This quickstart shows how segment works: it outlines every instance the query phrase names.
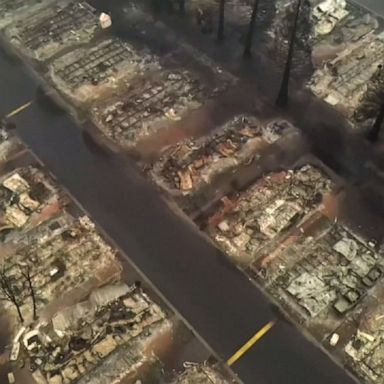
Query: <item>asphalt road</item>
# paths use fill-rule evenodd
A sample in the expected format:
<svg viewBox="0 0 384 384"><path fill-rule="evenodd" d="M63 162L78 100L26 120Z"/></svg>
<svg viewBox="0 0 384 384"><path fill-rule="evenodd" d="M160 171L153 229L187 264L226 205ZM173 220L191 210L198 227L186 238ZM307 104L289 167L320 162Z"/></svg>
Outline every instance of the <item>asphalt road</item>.
<svg viewBox="0 0 384 384"><path fill-rule="evenodd" d="M190 324L224 360L230 356L259 329L276 316L267 299L219 252L201 237L189 223L183 222L164 203L155 189L142 178L132 165L87 144L80 130L66 114L55 111L49 105L37 103L16 118L17 128L23 139L42 160L50 170L126 253L131 260L144 272L157 288ZM319 349L306 340L294 327L280 321L246 356L232 367L245 383L256 384L319 384L330 383L345 384L354 382L343 370L335 364ZM5 114L35 97L37 86L21 65L0 54L0 115Z"/></svg>
<svg viewBox="0 0 384 384"><path fill-rule="evenodd" d="M383 17L384 17L384 1L382 0L351 0L358 4L366 8Z"/></svg>

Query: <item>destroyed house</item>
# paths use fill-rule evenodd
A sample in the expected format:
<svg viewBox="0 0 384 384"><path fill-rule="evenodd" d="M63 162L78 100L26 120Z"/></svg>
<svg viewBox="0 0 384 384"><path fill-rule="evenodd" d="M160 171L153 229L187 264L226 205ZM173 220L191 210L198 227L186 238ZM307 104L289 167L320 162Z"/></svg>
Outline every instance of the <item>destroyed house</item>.
<svg viewBox="0 0 384 384"><path fill-rule="evenodd" d="M36 12L41 9L54 3L56 0L0 0L0 28L7 26L7 25L16 21L21 18L30 13Z"/></svg>
<svg viewBox="0 0 384 384"><path fill-rule="evenodd" d="M42 172L35 168L31 167L27 167L18 169L0 179L0 234L3 241L22 231L27 231L47 219L47 210L51 206L59 204L59 196L57 190L50 181Z"/></svg>
<svg viewBox="0 0 384 384"><path fill-rule="evenodd" d="M6 269L15 272L11 274L19 279L23 279L21 266L28 267L32 277L35 294L38 299L38 307L43 310L46 304L58 299L62 299L76 289L86 289L91 285L99 286L120 276L121 268L115 257L115 253L96 232L93 223L85 217L75 220L70 215L64 214L48 221L31 231L25 239L15 244L16 250L3 261ZM25 312L31 309L25 307Z"/></svg>
<svg viewBox="0 0 384 384"><path fill-rule="evenodd" d="M100 28L96 12L87 2L71 1L60 1L55 4L40 11L29 15L7 28L6 33L14 44L26 52L30 56L39 60L43 61L62 51L67 48L89 42Z"/></svg>
<svg viewBox="0 0 384 384"><path fill-rule="evenodd" d="M63 92L78 102L87 102L101 98L104 92L110 91L123 86L130 78L135 77L153 67L157 67L157 58L145 52L139 52L131 45L116 38L106 38L89 47L77 48L53 61L50 73L51 78L55 84Z"/></svg>
<svg viewBox="0 0 384 384"><path fill-rule="evenodd" d="M217 177L225 173L251 161L262 147L276 141L292 127L288 122L279 120L268 123L262 123L252 116L243 115L235 117L209 135L198 139L188 139L167 150L160 160L156 162L151 172L152 179L171 193L181 193L185 195L193 194L205 185L210 184Z"/></svg>
<svg viewBox="0 0 384 384"><path fill-rule="evenodd" d="M58 311L48 325L39 327L34 331L36 335L34 348L27 348L27 352L34 378L46 383L82 383L105 384L110 383L112 379L118 382L128 376L137 373L141 366L153 360L152 356L147 356L142 352L146 348L150 348L150 342L156 335L169 326L165 313L144 292L136 288L121 284L106 286L92 292L87 300ZM22 336L23 344L28 337L28 333Z"/></svg>
<svg viewBox="0 0 384 384"><path fill-rule="evenodd" d="M314 167L308 165L296 170L272 173L262 178L245 190L232 197L227 198L223 200L224 204L208 220L208 232L218 245L224 249L229 255L239 261L248 262L253 261L259 255L259 251L265 246L276 240L303 217L318 208L325 194L329 193L331 189L331 181L320 171Z"/></svg>
<svg viewBox="0 0 384 384"><path fill-rule="evenodd" d="M99 128L110 138L121 145L128 148L136 145L140 141L179 120L189 111L198 108L206 97L209 97L209 93L199 77L186 70L151 72L145 78L141 78L121 96L93 108L92 113L92 119Z"/></svg>
<svg viewBox="0 0 384 384"><path fill-rule="evenodd" d="M371 33L340 53L336 58L331 61L323 68L317 70L311 80L309 86L314 94L344 112L348 117L352 118L364 99L367 91L367 86L373 79L377 73L378 67L383 63L384 57L384 34L376 35Z"/></svg>
<svg viewBox="0 0 384 384"><path fill-rule="evenodd" d="M265 270L264 275L268 289L279 297L285 304L289 304L292 299L301 309L301 316L311 318L322 317L332 315L340 319L363 300L367 293L382 278L384 271L384 266L375 252L357 238L346 228L340 224L327 223L319 232L320 236L308 237L303 237L284 248L280 254L263 266Z"/></svg>

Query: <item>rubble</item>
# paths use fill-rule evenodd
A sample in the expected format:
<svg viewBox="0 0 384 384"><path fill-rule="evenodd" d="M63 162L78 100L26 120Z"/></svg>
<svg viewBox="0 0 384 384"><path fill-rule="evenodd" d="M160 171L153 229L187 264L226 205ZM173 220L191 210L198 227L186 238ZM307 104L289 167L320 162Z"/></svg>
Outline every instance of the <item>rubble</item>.
<svg viewBox="0 0 384 384"><path fill-rule="evenodd" d="M382 298L384 284L380 282L377 288L369 295L368 302L362 309L360 315L355 317L355 330L350 336L344 348L344 352L345 364L352 368L359 377L365 382L373 384L378 384L383 382L384 375L383 364L384 358L383 339L384 335L383 330L384 310Z"/></svg>
<svg viewBox="0 0 384 384"><path fill-rule="evenodd" d="M38 324L28 333L23 336L30 338L28 334L33 334L34 343L33 347L24 349L34 376L42 377L45 383L82 383L105 384L118 383L129 374L134 373L144 364L153 360L152 355L142 353L149 345L152 339L158 337L171 326L164 312L140 289L121 284L114 286L106 286L92 292L87 300L58 311L54 316L51 321Z"/></svg>
<svg viewBox="0 0 384 384"><path fill-rule="evenodd" d="M10 42L31 57L40 61L44 61L64 50L90 41L100 29L96 12L89 4L84 1L75 1L61 0L49 7L46 7L41 11L31 14L21 19L7 28L5 32Z"/></svg>
<svg viewBox="0 0 384 384"><path fill-rule="evenodd" d="M288 302L293 299L305 311L301 314L314 319L320 315L326 319L330 316L341 317L348 313L364 298L367 293L382 277L384 270L378 259L378 255L357 238L345 227L340 224L332 225L328 224L321 232L320 236L303 238L289 246L275 258L267 264L263 264L265 278L267 282L268 289L278 295L280 299Z"/></svg>
<svg viewBox="0 0 384 384"><path fill-rule="evenodd" d="M20 238L13 243L14 251L7 256L2 262L16 279L22 279L21 272L18 266L27 265L33 278L33 283L35 294L39 299L38 309L44 310L45 303L51 303L57 299L64 299L64 295L80 289L89 289L89 286L99 286L119 276L121 268L115 257L115 252L109 247L95 230L93 223L86 216L76 220L67 214L63 214L45 222L27 233L25 237ZM29 306L25 306L24 312L30 310Z"/></svg>
<svg viewBox="0 0 384 384"><path fill-rule="evenodd" d="M174 384L228 384L232 382L232 381L226 379L216 370L209 366L205 365L192 364L188 364L186 369L176 380L171 383Z"/></svg>
<svg viewBox="0 0 384 384"><path fill-rule="evenodd" d="M30 380L40 384L116 384L140 377L161 364L157 355L161 356L161 343L172 338L173 324L164 311L136 283L130 287L121 281L122 267L116 253L99 234L94 223L86 216L81 215L43 171L32 166L23 166L0 177L0 216L8 225L1 230L0 255L1 269L7 281L11 283L18 301L2 300L2 315L8 324L10 345L8 359L5 353L3 361L12 364L12 373L9 377L16 382ZM65 203L71 213L65 211L61 202ZM30 161L28 155L19 162ZM6 167L15 168L10 162ZM7 297L3 289L1 297Z"/></svg>
<svg viewBox="0 0 384 384"><path fill-rule="evenodd" d="M26 15L31 13L40 11L51 4L57 1L57 0L0 0L0 29L1 29L25 16Z"/></svg>
<svg viewBox="0 0 384 384"><path fill-rule="evenodd" d="M267 123L262 123L252 116L241 115L233 118L208 136L197 139L190 139L182 142L173 147L169 148L155 164L151 172L151 177L166 190L173 194L181 193L186 196L195 193L205 185L211 184L219 176L253 160L253 159L263 146L273 143L288 132L295 130L288 122L278 120Z"/></svg>
<svg viewBox="0 0 384 384"><path fill-rule="evenodd" d="M240 263L249 263L260 257L260 252L266 245L279 240L282 234L295 224L307 214L312 213L320 205L325 194L329 193L332 185L330 180L319 170L312 166L308 165L296 170L278 172L267 175L242 192L232 197L228 197L223 200L223 206L214 213L208 220L208 233L226 253Z"/></svg>
<svg viewBox="0 0 384 384"><path fill-rule="evenodd" d="M347 116L351 118L360 105L367 91L367 86L372 80L377 72L378 68L384 62L384 34L378 35L371 33L347 48L339 55L331 61L323 68L316 71L309 85L311 90L319 97L344 112Z"/></svg>
<svg viewBox="0 0 384 384"><path fill-rule="evenodd" d="M312 13L312 19L315 25L314 28L315 36L322 35L326 35L332 32L336 25L350 13L346 8L347 4L346 0L325 0L313 7Z"/></svg>
<svg viewBox="0 0 384 384"><path fill-rule="evenodd" d="M18 169L4 176L0 180L0 241L5 242L14 238L29 230L43 221L47 219L46 213L49 208L59 204L59 198L58 191L42 172L35 168L31 167L27 167Z"/></svg>
<svg viewBox="0 0 384 384"><path fill-rule="evenodd" d="M15 135L10 135L6 128L0 126L0 165L4 163L9 160L10 157L15 154L21 150L21 144L17 137L13 136Z"/></svg>
<svg viewBox="0 0 384 384"><path fill-rule="evenodd" d="M199 107L204 99L210 97L209 92L197 76L186 70L173 70L148 73L145 77L140 79L121 95L113 99L95 106L92 109L91 116L93 121L105 135L113 140L123 147L128 148L135 146L137 142L165 127L183 118L186 112Z"/></svg>
<svg viewBox="0 0 384 384"><path fill-rule="evenodd" d="M352 340L348 344L345 349L346 355L352 366L356 370L360 377L364 378L367 382L376 383L381 383L384 376L384 372L382 366L384 358L384 351L382 347L383 346L384 336L379 329L375 334L371 335L358 331Z"/></svg>
<svg viewBox="0 0 384 384"><path fill-rule="evenodd" d="M158 61L157 57L143 51L139 52L131 45L116 38L107 38L88 48L81 48L75 49L53 61L50 70L50 76L52 80L59 89L76 103L87 103L106 96L107 92L123 86L133 78L151 69L158 68Z"/></svg>

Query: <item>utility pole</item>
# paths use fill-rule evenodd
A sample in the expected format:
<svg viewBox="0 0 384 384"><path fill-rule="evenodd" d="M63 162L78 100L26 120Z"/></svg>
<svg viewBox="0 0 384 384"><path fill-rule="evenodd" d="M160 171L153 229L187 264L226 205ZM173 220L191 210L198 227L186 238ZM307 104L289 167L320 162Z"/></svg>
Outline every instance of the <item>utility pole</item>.
<svg viewBox="0 0 384 384"><path fill-rule="evenodd" d="M258 11L259 1L260 0L254 0L254 3L250 21L248 31L246 36L244 52L243 53L243 57L249 60L252 56L252 45L255 26L256 19Z"/></svg>
<svg viewBox="0 0 384 384"><path fill-rule="evenodd" d="M377 142L379 138L380 131L383 125L384 119L384 101L380 108L379 113L371 129L366 136L367 140L373 143Z"/></svg>
<svg viewBox="0 0 384 384"><path fill-rule="evenodd" d="M225 10L225 0L220 0L219 7L219 18L218 23L217 40L218 42L222 42L224 39L224 30Z"/></svg>
<svg viewBox="0 0 384 384"><path fill-rule="evenodd" d="M292 27L292 32L289 47L288 54L282 81L278 96L276 100L276 106L280 107L284 107L287 105L289 97L288 93L292 62L294 50L296 34L297 31L298 21L300 13L302 0L298 0L297 5L293 28Z"/></svg>

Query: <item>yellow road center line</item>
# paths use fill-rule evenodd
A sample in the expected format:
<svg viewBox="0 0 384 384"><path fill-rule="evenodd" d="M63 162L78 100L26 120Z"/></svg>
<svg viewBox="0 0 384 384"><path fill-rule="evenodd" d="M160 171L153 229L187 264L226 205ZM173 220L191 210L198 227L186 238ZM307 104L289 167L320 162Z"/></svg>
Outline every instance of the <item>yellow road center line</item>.
<svg viewBox="0 0 384 384"><path fill-rule="evenodd" d="M262 328L250 339L231 357L227 360L228 367L232 365L238 360L255 344L264 336L268 333L275 324L274 320L268 323Z"/></svg>
<svg viewBox="0 0 384 384"><path fill-rule="evenodd" d="M28 102L16 109L11 112L7 115L6 114L6 118L10 118L22 112L28 108L30 107L33 102L34 101L30 101Z"/></svg>

